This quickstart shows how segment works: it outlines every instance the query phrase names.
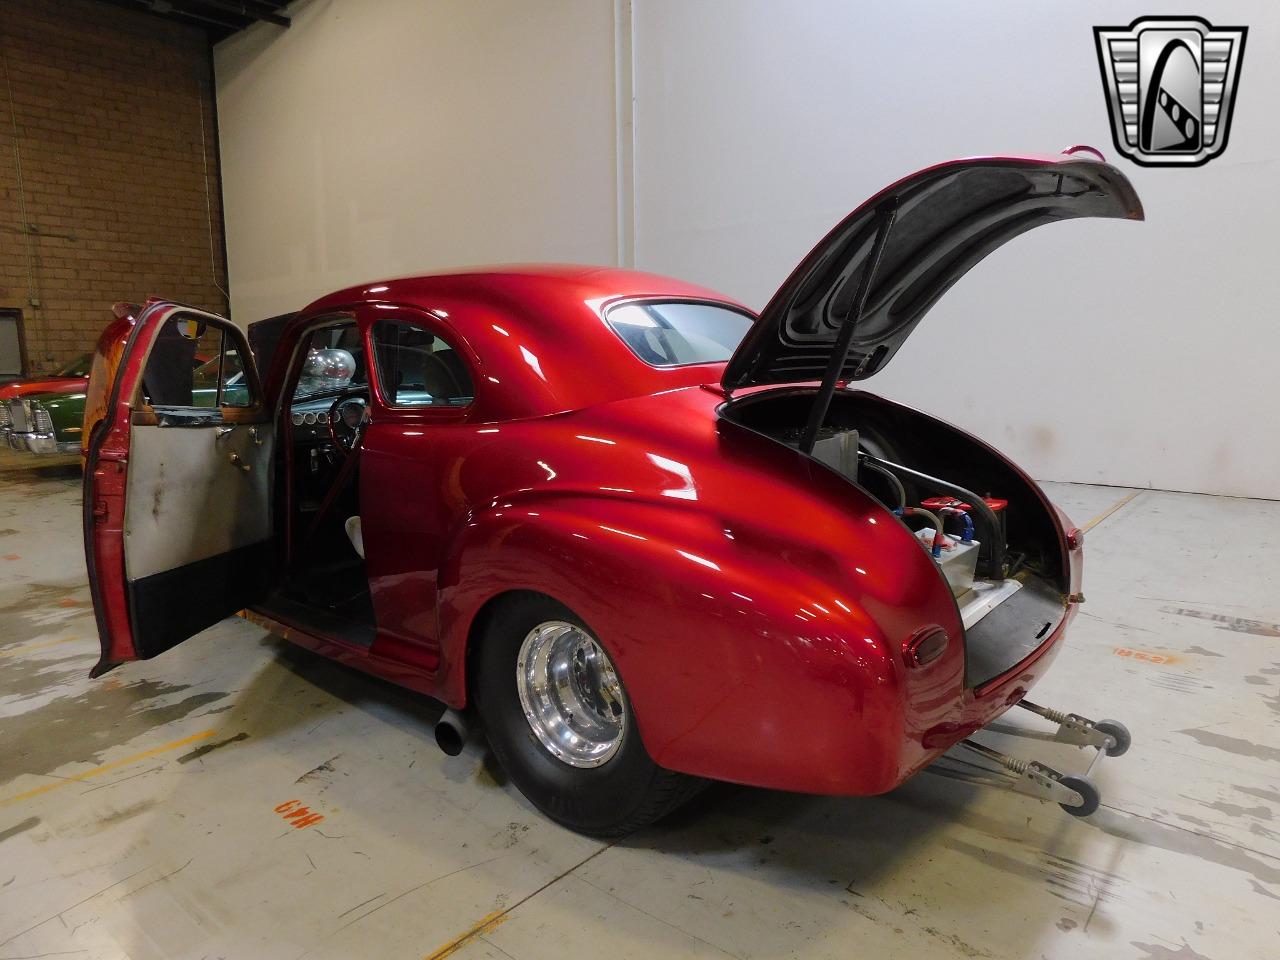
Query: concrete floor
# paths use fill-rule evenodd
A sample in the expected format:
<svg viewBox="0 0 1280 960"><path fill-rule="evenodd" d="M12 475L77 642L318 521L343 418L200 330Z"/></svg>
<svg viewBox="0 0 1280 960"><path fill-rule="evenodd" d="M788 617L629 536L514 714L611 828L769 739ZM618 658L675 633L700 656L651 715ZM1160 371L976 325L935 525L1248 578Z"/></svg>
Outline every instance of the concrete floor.
<svg viewBox="0 0 1280 960"><path fill-rule="evenodd" d="M817 798L722 786L663 824L610 846L579 837L544 821L473 747L456 759L442 757L431 738L439 706L291 647L243 621L230 620L161 657L88 680L98 648L80 552L78 476L14 469L10 457L0 479L0 958L348 957L467 958L635 957L1130 958L1137 960L1229 960L1280 955L1280 503L1058 484L1046 488L1078 523L1103 516L1087 538L1086 608L1037 699L1097 718L1116 715L1133 729L1134 749L1097 772L1106 805L1087 822L1015 793L924 774L888 796L866 799ZM1072 748L1022 741L1022 749L1065 768L1081 768L1088 757ZM1001 726L1049 727L1019 710Z"/></svg>

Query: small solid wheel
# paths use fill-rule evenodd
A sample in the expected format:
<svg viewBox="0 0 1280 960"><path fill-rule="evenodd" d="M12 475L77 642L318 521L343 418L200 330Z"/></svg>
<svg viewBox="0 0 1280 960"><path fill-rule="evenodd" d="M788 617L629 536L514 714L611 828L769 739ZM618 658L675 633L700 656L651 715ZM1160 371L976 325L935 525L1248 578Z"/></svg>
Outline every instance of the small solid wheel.
<svg viewBox="0 0 1280 960"><path fill-rule="evenodd" d="M621 679L607 651L584 622L570 610L545 595L524 592L502 600L488 618L476 652L473 693L490 745L514 784L543 814L575 831L601 837L619 837L654 822L697 793L704 781L659 767L648 755L638 735L636 719Z"/></svg>
<svg viewBox="0 0 1280 960"><path fill-rule="evenodd" d="M1076 817L1086 817L1094 813L1100 805L1100 794L1097 788L1088 778L1071 775L1060 777L1059 783L1069 789L1076 791L1082 798L1082 802L1078 805L1058 804L1061 808L1069 814Z"/></svg>
<svg viewBox="0 0 1280 960"><path fill-rule="evenodd" d="M1104 719L1093 724L1095 729L1112 738L1113 744L1105 750L1105 754L1110 757L1118 757L1127 752L1131 744L1131 734L1124 724L1116 720Z"/></svg>

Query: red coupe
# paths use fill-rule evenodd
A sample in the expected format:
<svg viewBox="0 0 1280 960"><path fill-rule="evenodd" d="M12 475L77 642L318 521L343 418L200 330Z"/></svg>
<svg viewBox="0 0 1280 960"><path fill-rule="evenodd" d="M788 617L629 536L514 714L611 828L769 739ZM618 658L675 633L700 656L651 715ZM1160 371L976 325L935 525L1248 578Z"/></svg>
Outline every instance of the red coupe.
<svg viewBox="0 0 1280 960"><path fill-rule="evenodd" d="M1122 728L1036 707L1023 699L1058 653L1080 599L1081 536L1025 473L989 445L938 419L855 387L884 367L942 292L1006 240L1041 224L1074 217L1142 218L1142 206L1126 177L1099 159L1072 155L965 159L929 168L893 184L847 216L800 264L760 314L710 290L641 272L574 266L504 267L376 282L346 289L248 331L184 305L152 300L138 316L116 368L87 451L83 527L103 653L94 675L130 660L153 657L242 608L301 645L442 700L451 708L436 729L441 745L455 752L474 717L512 780L547 816L582 832L617 836L665 814L710 778L810 793L864 795L890 790L1017 703L1032 707L1077 738L1118 754L1128 743ZM1081 814L1098 803L1091 783L1032 764L1044 795ZM223 357L217 391L192 384L196 352Z"/></svg>

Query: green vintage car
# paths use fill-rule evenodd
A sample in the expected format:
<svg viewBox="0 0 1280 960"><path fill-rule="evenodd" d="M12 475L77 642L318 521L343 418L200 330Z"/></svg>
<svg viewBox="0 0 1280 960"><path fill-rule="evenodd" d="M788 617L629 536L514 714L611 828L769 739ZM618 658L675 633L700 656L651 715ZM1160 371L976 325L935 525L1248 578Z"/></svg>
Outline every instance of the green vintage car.
<svg viewBox="0 0 1280 960"><path fill-rule="evenodd" d="M81 449L86 392L82 389L77 391L34 393L2 402L8 417L7 441L12 449L49 457L78 457ZM324 366L325 356L317 355L308 366L297 386L292 410L294 426L326 426L333 385L351 379L351 371L331 371ZM219 376L219 358L199 363L193 373L191 406L213 407L217 401ZM244 406L250 401L242 367L234 350L228 350L222 360L231 365L225 372L221 401L223 406Z"/></svg>
<svg viewBox="0 0 1280 960"><path fill-rule="evenodd" d="M79 456L81 446L86 394L84 388L73 391L30 393L4 402L8 422L7 441L12 449L44 456ZM216 400L219 375L218 360L214 359L198 365L193 374L193 406L213 406ZM229 372L223 394L223 403L230 406L244 405L248 397L242 369ZM230 363L239 362L233 350L225 355Z"/></svg>

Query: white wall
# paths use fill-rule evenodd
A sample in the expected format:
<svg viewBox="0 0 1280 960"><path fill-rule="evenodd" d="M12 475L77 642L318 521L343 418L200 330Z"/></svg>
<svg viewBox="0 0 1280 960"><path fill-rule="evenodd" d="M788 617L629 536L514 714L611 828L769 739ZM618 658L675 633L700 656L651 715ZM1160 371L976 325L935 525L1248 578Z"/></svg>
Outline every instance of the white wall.
<svg viewBox="0 0 1280 960"><path fill-rule="evenodd" d="M353 283L453 266L526 260L558 260L611 263L616 257L613 9L609 2L574 0L523 3L500 0L304 0L292 6L293 25L285 30L264 23L220 43L214 51L232 312L241 324L300 307L314 298Z"/></svg>
<svg viewBox="0 0 1280 960"><path fill-rule="evenodd" d="M899 175L941 159L990 152L1051 152L1078 141L1097 145L1131 177L1147 205L1148 222L1078 221L1053 225L1019 238L979 266L935 307L891 366L867 386L974 429L1043 478L1280 497L1280 432L1271 422L1280 345L1277 181L1280 138L1272 97L1280 88L1280 8L1265 2L1215 3L1206 14L1218 24L1251 26L1229 148L1224 156L1192 170L1143 169L1113 154L1091 29L1162 11L1136 3L918 2L898 5L842 0L483 0L304 0L288 32L263 25L222 43L216 55L233 310L242 322L294 307L339 285L423 269L516 259L623 262L701 282L760 307L797 261L849 209Z"/></svg>
<svg viewBox="0 0 1280 960"><path fill-rule="evenodd" d="M1173 11L1148 3L920 2L891 4L837 0L635 0L636 260L641 266L708 284L760 307L812 245L851 208L897 177L938 160L982 153L1053 152L1078 142L1094 144L1131 177L1146 205L1148 222L1076 221L1048 226L1017 239L972 271L936 305L886 371L866 386L957 422L994 442L1039 477L1280 498L1280 429L1276 423L1280 358L1280 130L1274 102L1280 90L1280 7L1272 2L1191 4L1218 24L1250 26L1228 151L1202 168L1144 169L1114 153L1091 28Z"/></svg>

